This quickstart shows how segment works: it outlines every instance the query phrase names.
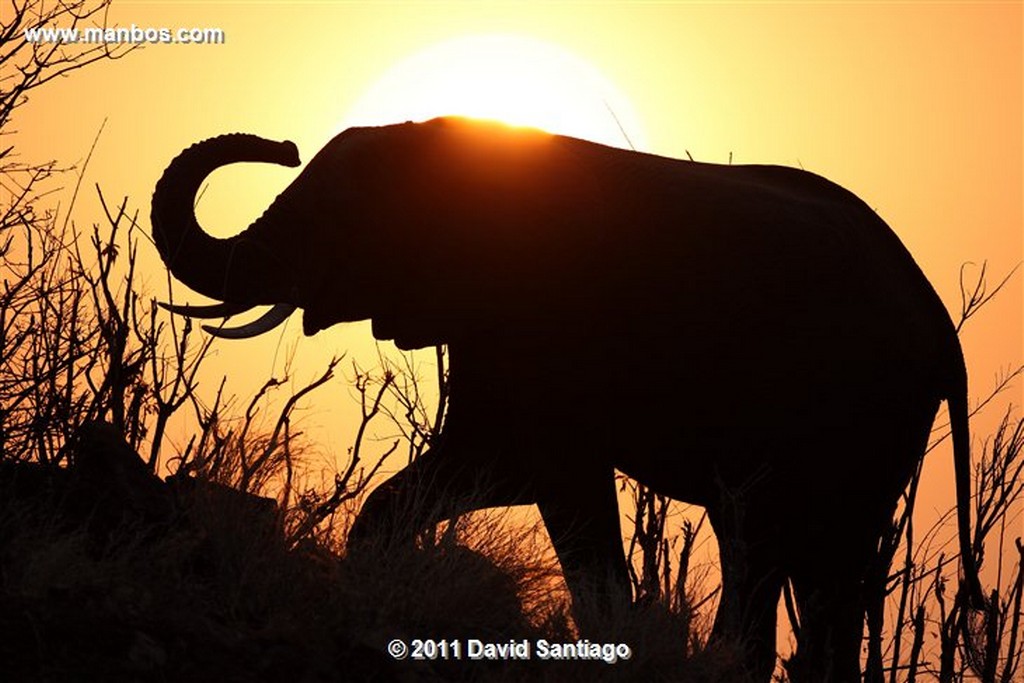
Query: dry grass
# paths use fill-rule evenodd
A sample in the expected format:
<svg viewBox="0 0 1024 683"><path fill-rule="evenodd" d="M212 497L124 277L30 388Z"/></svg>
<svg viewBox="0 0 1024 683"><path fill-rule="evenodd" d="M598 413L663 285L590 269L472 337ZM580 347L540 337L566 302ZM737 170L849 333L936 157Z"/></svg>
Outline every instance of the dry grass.
<svg viewBox="0 0 1024 683"><path fill-rule="evenodd" d="M557 569L534 528L510 527L506 514L472 515L433 542L415 547L371 547L351 558L311 542L289 551L281 535L251 534L254 524L236 510L205 511L195 522L161 530L130 523L98 541L88 526L66 529L56 513L9 500L0 510L3 583L0 592L0 654L6 680L80 680L83 675L104 680L374 680L375 676L445 681L474 680L657 680L678 681L719 680L721 657L686 658L685 620L657 607L612 616L601 639L630 644L634 659L612 665L601 662L546 662L392 661L385 648L393 638L504 642L544 638L553 642L575 642L566 596Z"/></svg>

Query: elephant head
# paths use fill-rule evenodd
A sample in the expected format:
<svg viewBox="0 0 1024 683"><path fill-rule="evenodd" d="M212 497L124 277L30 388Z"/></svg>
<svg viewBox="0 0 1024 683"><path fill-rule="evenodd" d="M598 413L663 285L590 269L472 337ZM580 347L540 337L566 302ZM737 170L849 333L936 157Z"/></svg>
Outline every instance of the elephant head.
<svg viewBox="0 0 1024 683"><path fill-rule="evenodd" d="M172 161L157 184L152 201L151 219L155 244L163 260L176 278L197 292L222 302L211 306L166 306L173 311L193 317L216 318L242 313L258 305L272 305L271 310L253 323L233 328L203 327L212 334L233 338L256 336L283 322L298 306L304 309L304 331L310 335L337 322L370 318L364 275L372 268L367 248L360 239L371 220L360 207L369 207L372 197L362 196L355 202L365 184L358 176L362 169L352 156L353 140L370 131L352 129L334 139L252 224L234 236L222 239L211 236L198 224L193 207L198 190L206 177L217 168L237 162L265 162L296 168L300 163L297 147L291 142L277 142L246 134L227 134L194 144ZM349 159L352 163L338 163L337 159ZM354 254L347 264L345 253Z"/></svg>
<svg viewBox="0 0 1024 683"><path fill-rule="evenodd" d="M490 315L498 288L516 287L531 280L529 273L510 270L538 260L523 258L526 253L544 253L537 228L551 219L522 211L525 206L551 206L560 189L557 184L541 188L542 174L533 182L548 199L532 203L524 195L503 210L500 197L487 189L516 176L529 179L534 155L522 153L544 145L552 136L534 130L492 135L497 124L441 118L428 123L349 129L330 141L256 221L236 235L220 240L203 231L192 210L197 193L206 176L221 166L239 162L262 162L294 167L300 164L296 145L245 134L225 135L194 144L172 161L157 184L152 201L152 231L160 255L175 277L196 291L223 303L211 306L171 306L172 310L194 317L226 317L262 304L274 306L261 320L235 329L205 328L212 333L229 337L253 336L273 328L301 306L306 335L338 323L372 318L375 337L392 340L401 348L415 348L448 342L459 330Z"/></svg>
<svg viewBox="0 0 1024 683"><path fill-rule="evenodd" d="M200 185L212 171L226 164L245 161L267 162L293 167L300 164L297 148L291 142L276 143L248 135L236 134L222 136L192 145L171 163L156 186L152 204L152 221L154 240L161 257L177 278L196 291L225 303L208 307L173 307L176 311L201 317L226 316L242 312L258 304L274 304L273 316L260 319L265 322L280 321L294 309L294 292L274 245L275 237L264 227L276 212L269 211L241 234L225 239L218 239L205 232L198 223L193 208ZM257 333L270 328L262 323L250 331Z"/></svg>

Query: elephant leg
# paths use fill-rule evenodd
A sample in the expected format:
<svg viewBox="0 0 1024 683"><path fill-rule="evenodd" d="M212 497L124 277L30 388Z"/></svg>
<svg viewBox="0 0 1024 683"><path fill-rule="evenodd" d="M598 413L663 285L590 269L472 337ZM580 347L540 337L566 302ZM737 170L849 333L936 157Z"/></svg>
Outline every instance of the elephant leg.
<svg viewBox="0 0 1024 683"><path fill-rule="evenodd" d="M887 404L874 405L873 412L851 417L850 425L841 425L824 432L845 435L841 444L829 452L835 463L856 463L838 475L821 471L816 476L831 487L803 500L804 510L786 515L791 521L786 552L792 576L801 625L795 655L786 665L793 683L809 682L848 683L861 681L861 660L867 601L877 598L879 577L888 574L888 566L879 566L878 543L891 522L899 499L926 447L937 403L914 401L908 396L889 395ZM878 644L868 643L868 675L880 672ZM882 614L876 608L871 616L876 630L880 630ZM802 488L813 492L808 481Z"/></svg>
<svg viewBox="0 0 1024 683"><path fill-rule="evenodd" d="M709 509L709 517L718 539L722 581L721 595L711 635L711 644L742 648L744 670L749 681L770 681L776 666L776 636L778 604L785 576L780 566L778 544L768 528L753 519L752 511L748 510L723 512Z"/></svg>
<svg viewBox="0 0 1024 683"><path fill-rule="evenodd" d="M608 615L627 608L631 600L631 591L623 548L613 469L594 471L574 472L572 479L565 479L557 489L552 488L539 493L537 504L563 570L564 577L572 597L577 624L583 633L592 633L604 623Z"/></svg>
<svg viewBox="0 0 1024 683"><path fill-rule="evenodd" d="M349 549L362 547L373 538L388 543L411 543L418 533L439 522L472 510L534 503L533 497L525 480L510 473L500 472L493 462L482 459L476 461L442 445L423 454L374 490L367 498L349 533L348 542Z"/></svg>
<svg viewBox="0 0 1024 683"><path fill-rule="evenodd" d="M801 627L797 643L796 653L786 666L792 683L859 683L861 679L860 657L863 631L864 611L860 580L856 572L849 571L851 565L844 563L812 572L798 571L793 576L796 600L801 620Z"/></svg>

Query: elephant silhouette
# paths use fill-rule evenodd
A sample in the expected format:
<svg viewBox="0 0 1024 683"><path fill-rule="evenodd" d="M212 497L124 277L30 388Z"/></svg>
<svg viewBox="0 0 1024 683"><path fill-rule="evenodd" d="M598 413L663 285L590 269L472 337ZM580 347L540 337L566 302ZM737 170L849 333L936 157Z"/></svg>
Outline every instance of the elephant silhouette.
<svg viewBox="0 0 1024 683"><path fill-rule="evenodd" d="M981 596L970 548L970 465L965 362L954 326L941 301L897 236L873 210L848 190L806 171L767 165L725 166L672 159L489 122L443 117L427 122L345 130L325 146L253 224L232 238L216 239L202 230L192 211L197 189L211 170L245 160L299 166L296 146L237 133L196 143L169 164L152 197L152 228L157 249L177 280L222 304L175 309L186 315L220 317L266 303L274 307L255 323L218 332L240 338L264 332L301 307L306 335L345 321L372 320L373 335L407 349L447 343L450 355L450 399L447 426L434 448L371 492L352 530L351 545L378 534L398 539L470 507L536 504L554 544L575 604L602 609L630 599L613 476L616 467L659 493L705 507L721 548L722 590L713 636L741 638L751 679L768 681L775 664L776 609L783 581L791 579L802 620L795 658L807 680L859 681L865 574L926 444L939 404L948 401L953 438L961 560L972 595Z"/></svg>

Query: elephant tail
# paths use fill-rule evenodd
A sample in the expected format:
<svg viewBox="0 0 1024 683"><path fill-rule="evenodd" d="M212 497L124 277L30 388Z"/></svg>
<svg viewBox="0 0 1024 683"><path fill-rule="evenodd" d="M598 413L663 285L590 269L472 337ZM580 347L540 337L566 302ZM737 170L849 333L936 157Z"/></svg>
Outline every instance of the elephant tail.
<svg viewBox="0 0 1024 683"><path fill-rule="evenodd" d="M975 558L971 530L971 472L969 415L966 372L962 352L958 352L959 357L957 376L947 397L947 402L953 445L958 531L963 577L963 581L966 587L970 604L978 609L984 607L984 599Z"/></svg>

